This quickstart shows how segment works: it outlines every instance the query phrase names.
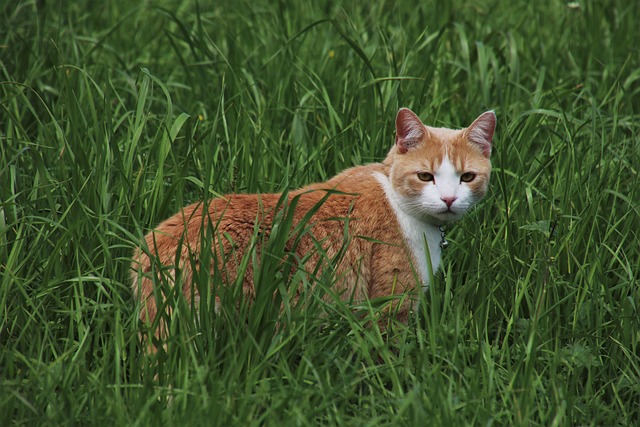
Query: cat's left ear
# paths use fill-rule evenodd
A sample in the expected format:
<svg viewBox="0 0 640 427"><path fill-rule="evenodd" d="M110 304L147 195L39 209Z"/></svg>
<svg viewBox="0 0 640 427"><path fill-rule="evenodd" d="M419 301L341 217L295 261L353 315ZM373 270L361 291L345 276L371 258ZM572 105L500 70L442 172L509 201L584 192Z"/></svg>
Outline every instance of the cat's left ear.
<svg viewBox="0 0 640 427"><path fill-rule="evenodd" d="M468 140L478 145L481 149L485 157L489 158L491 154L492 142L496 126L496 116L494 111L487 111L479 116L466 130L465 133Z"/></svg>

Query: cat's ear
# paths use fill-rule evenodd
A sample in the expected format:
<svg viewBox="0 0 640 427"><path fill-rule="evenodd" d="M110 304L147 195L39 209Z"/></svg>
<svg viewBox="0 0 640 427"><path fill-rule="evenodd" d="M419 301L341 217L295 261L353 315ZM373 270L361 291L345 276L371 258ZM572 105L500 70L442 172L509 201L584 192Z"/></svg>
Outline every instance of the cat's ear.
<svg viewBox="0 0 640 427"><path fill-rule="evenodd" d="M485 157L489 158L491 153L492 143L496 125L496 116L494 111L487 111L479 116L466 130L466 136L468 140L478 145L481 149Z"/></svg>
<svg viewBox="0 0 640 427"><path fill-rule="evenodd" d="M402 108L397 112L396 123L396 146L397 144L399 154L404 154L411 148L420 144L424 139L426 132L426 128L416 114L407 108Z"/></svg>

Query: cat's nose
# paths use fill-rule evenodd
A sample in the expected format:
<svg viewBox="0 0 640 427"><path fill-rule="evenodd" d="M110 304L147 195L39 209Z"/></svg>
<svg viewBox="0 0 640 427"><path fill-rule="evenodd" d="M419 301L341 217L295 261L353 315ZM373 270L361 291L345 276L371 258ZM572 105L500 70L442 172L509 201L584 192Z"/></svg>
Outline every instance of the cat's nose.
<svg viewBox="0 0 640 427"><path fill-rule="evenodd" d="M445 202L448 208L450 208L454 202L457 198L455 197L441 197L441 200Z"/></svg>

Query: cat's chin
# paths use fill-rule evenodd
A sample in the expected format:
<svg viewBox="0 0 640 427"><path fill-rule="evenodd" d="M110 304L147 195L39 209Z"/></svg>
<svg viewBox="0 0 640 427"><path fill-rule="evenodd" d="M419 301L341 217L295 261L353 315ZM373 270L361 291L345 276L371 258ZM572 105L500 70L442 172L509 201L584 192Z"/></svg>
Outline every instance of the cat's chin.
<svg viewBox="0 0 640 427"><path fill-rule="evenodd" d="M435 213L420 215L412 215L421 222L437 227L447 225L458 221L462 216L462 214L451 212L447 214L439 213Z"/></svg>
<svg viewBox="0 0 640 427"><path fill-rule="evenodd" d="M430 216L432 220L430 221L433 225L440 226L456 222L464 216L464 212L457 212L449 210L433 214Z"/></svg>

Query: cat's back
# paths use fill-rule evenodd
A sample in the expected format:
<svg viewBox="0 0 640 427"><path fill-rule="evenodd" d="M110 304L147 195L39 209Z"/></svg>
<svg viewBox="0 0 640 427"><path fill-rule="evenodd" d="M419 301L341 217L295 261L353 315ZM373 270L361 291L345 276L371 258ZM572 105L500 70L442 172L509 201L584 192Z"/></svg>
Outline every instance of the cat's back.
<svg viewBox="0 0 640 427"><path fill-rule="evenodd" d="M294 217L299 221L312 209L315 213L314 217L331 216L345 213L349 210L363 208L367 211L374 209L370 201L380 199L382 190L373 176L375 172L386 173L387 166L379 163L349 168L325 182L312 184L289 193L287 202L283 201L280 194L229 194L216 198L191 204L162 222L145 237L148 248L157 248L160 252L165 245L177 244L176 239L187 240L192 243L196 242L203 226L210 226L219 231L234 235L253 231L257 223L270 226L277 211L284 208L292 208L296 211Z"/></svg>

